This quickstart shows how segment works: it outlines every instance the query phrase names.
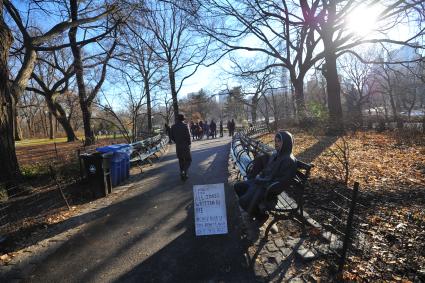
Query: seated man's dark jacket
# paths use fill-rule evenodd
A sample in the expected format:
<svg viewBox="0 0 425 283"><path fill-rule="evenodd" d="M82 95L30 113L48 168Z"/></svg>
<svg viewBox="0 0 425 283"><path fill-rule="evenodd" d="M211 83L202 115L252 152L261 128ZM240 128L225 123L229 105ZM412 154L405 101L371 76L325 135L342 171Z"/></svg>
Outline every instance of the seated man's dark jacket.
<svg viewBox="0 0 425 283"><path fill-rule="evenodd" d="M266 166L255 179L257 183L262 184L266 186L271 183L276 181L280 182L284 186L290 184L296 174L297 170L297 163L295 158L292 154L293 142L293 138L291 134L285 131L280 131L282 132L278 132L276 136L280 136L283 142L281 150L278 152L273 153L270 157L266 158L264 156L260 157L260 168L262 163Z"/></svg>

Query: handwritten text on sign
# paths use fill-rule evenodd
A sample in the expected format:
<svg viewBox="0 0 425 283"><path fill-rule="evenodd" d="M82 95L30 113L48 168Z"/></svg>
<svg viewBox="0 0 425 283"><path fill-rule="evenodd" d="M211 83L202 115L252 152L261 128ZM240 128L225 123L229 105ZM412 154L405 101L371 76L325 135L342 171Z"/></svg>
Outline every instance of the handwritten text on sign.
<svg viewBox="0 0 425 283"><path fill-rule="evenodd" d="M222 234L228 233L226 209L224 186L223 182L218 184L197 185L193 186L195 215L195 231L197 236L205 235Z"/></svg>

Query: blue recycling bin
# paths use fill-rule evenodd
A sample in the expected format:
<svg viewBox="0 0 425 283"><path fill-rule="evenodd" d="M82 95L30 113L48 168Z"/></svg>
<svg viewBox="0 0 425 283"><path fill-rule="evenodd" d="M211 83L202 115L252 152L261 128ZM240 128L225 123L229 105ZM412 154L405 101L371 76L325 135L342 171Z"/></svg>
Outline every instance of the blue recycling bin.
<svg viewBox="0 0 425 283"><path fill-rule="evenodd" d="M112 187L117 185L129 177L130 162L131 146L127 144L114 144L116 145L111 145L103 147L96 148L97 151L103 153L112 152L113 156L111 160L111 175Z"/></svg>

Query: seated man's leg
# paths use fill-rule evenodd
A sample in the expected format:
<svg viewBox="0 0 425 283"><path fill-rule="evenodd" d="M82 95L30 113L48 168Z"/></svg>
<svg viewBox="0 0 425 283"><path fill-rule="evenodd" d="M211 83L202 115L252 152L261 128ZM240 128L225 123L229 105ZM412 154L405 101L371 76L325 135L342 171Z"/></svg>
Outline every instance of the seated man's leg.
<svg viewBox="0 0 425 283"><path fill-rule="evenodd" d="M234 189L236 193L238 196L239 197L243 196L247 191L249 187L249 182L247 181L242 181L234 184Z"/></svg>
<svg viewBox="0 0 425 283"><path fill-rule="evenodd" d="M260 201L264 194L264 189L255 184L253 181L247 181L248 183L248 188L245 194L244 194L240 197L239 202L240 206L251 215L255 215L258 211L258 202Z"/></svg>
<svg viewBox="0 0 425 283"><path fill-rule="evenodd" d="M254 193L253 193L248 206L247 211L251 216L255 216L257 218L261 213L259 209L259 204L263 199L265 191L263 187L261 187L257 186L254 191Z"/></svg>

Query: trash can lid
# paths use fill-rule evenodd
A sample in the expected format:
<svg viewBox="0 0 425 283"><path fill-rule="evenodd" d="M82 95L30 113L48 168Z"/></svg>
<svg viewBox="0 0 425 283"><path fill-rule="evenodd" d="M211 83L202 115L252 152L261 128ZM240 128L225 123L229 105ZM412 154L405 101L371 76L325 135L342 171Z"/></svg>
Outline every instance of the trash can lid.
<svg viewBox="0 0 425 283"><path fill-rule="evenodd" d="M130 145L126 144L114 144L116 145L112 145L101 147L96 148L96 151L103 153L110 152L116 152L124 150Z"/></svg>

